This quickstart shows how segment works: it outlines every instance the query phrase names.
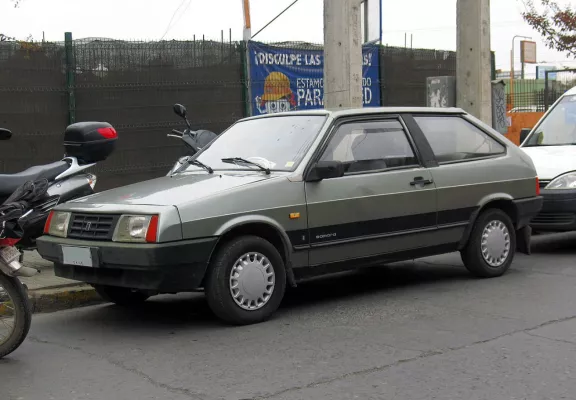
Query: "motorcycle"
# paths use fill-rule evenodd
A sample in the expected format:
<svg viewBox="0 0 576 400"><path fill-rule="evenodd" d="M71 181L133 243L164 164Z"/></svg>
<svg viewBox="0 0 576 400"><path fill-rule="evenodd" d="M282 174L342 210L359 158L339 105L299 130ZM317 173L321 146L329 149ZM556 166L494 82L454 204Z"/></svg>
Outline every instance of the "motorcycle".
<svg viewBox="0 0 576 400"><path fill-rule="evenodd" d="M65 155L63 160L49 164L34 166L16 174L0 174L0 204L4 203L8 197L26 182L45 179L49 182L47 189L32 212L27 216L24 224L26 228L23 235L18 242L19 251L36 249L36 239L42 235L45 223L51 210L58 204L93 194L97 180L97 176L85 171L107 158L114 150L118 136L116 131L110 124L102 122L83 122L69 125L64 132L64 143ZM8 140L13 135L9 130L0 128L0 140Z"/></svg>
<svg viewBox="0 0 576 400"><path fill-rule="evenodd" d="M194 156L217 137L215 133L208 130L201 130L193 131L190 123L187 117L187 110L182 104L175 104L173 107L175 114L181 117L185 121L187 128L183 131L179 131L175 129L169 134L166 136L181 139L185 144L187 149L186 151L186 155L180 158L169 172L168 175L171 175L179 171L185 169L188 165L193 164Z"/></svg>
<svg viewBox="0 0 576 400"><path fill-rule="evenodd" d="M38 271L32 268L24 266L19 262L20 252L15 246L25 233L26 217L34 211L34 205L41 201L48 188L49 184L47 178L33 182L27 182L16 190L0 207L0 359L9 354L20 346L26 337L30 328L32 311L29 302L26 287L20 282L19 277L29 277L35 275Z"/></svg>

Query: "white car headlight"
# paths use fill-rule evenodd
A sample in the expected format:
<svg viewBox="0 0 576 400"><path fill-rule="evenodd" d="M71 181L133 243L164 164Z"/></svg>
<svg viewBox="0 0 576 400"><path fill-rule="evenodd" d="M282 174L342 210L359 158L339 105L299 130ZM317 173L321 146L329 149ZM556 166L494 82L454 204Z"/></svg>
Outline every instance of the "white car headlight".
<svg viewBox="0 0 576 400"><path fill-rule="evenodd" d="M71 213L67 212L56 211L52 211L49 215L44 229L44 233L53 236L65 238L67 237L68 229L71 217Z"/></svg>
<svg viewBox="0 0 576 400"><path fill-rule="evenodd" d="M576 189L576 172L571 172L560 176L551 181L546 187L545 189L555 190L570 189Z"/></svg>
<svg viewBox="0 0 576 400"><path fill-rule="evenodd" d="M158 215L122 215L117 223L112 240L116 242L144 242L154 243L157 241L158 219Z"/></svg>

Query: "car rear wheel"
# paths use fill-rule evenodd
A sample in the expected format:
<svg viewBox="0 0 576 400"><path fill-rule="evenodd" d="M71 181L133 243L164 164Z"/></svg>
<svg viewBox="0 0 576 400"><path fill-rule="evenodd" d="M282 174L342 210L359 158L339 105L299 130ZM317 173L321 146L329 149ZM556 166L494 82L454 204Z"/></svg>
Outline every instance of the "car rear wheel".
<svg viewBox="0 0 576 400"><path fill-rule="evenodd" d="M462 259L467 269L474 275L481 278L488 278L501 276L508 270L513 260L516 248L516 233L512 222L509 216L501 210L497 209L488 209L480 214L475 223L468 242L466 246L461 252Z"/></svg>
<svg viewBox="0 0 576 400"><path fill-rule="evenodd" d="M241 236L226 243L217 251L209 268L205 286L205 290L209 306L217 317L228 323L239 325L244 325L257 323L267 320L278 308L284 295L286 287L286 274L283 260L275 247L267 241L259 237L253 236Z"/></svg>
<svg viewBox="0 0 576 400"><path fill-rule="evenodd" d="M136 306L141 304L145 302L149 297L147 294L128 288L109 286L99 285L95 285L94 287L96 291L104 300L123 306Z"/></svg>

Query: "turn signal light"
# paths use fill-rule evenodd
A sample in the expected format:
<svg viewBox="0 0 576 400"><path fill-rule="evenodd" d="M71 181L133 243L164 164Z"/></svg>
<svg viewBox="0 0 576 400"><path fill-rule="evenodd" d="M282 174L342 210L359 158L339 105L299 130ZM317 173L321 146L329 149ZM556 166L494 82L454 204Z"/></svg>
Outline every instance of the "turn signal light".
<svg viewBox="0 0 576 400"><path fill-rule="evenodd" d="M157 241L158 224L159 218L157 215L155 215L151 217L150 222L146 235L146 242L151 243L156 243Z"/></svg>
<svg viewBox="0 0 576 400"><path fill-rule="evenodd" d="M44 234L49 234L49 231L52 220L54 213L53 209L49 214L46 221L44 228Z"/></svg>

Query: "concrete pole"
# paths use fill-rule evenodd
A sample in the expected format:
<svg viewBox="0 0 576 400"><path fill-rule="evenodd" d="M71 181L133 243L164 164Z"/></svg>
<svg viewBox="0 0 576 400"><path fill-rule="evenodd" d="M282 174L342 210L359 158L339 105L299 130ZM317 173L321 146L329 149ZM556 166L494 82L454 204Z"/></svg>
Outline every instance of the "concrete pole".
<svg viewBox="0 0 576 400"><path fill-rule="evenodd" d="M457 0L457 105L487 124L492 125L491 82L490 20L490 0Z"/></svg>
<svg viewBox="0 0 576 400"><path fill-rule="evenodd" d="M362 107L362 67L361 0L324 0L324 108L333 110Z"/></svg>

